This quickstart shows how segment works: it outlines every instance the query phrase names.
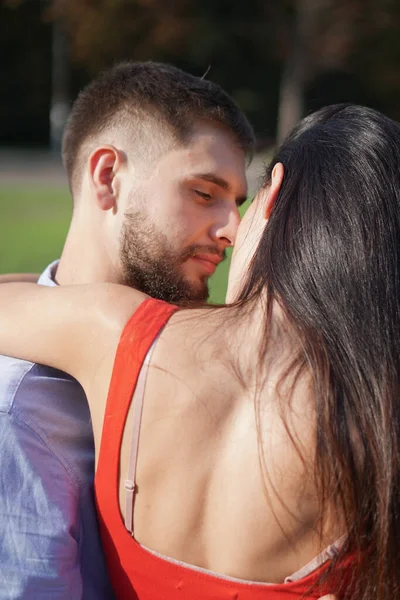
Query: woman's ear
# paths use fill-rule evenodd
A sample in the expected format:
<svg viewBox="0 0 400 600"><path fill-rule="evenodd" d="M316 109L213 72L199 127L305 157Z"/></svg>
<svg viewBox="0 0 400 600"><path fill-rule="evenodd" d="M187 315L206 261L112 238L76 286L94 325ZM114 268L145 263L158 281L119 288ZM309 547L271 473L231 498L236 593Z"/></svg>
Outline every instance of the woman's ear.
<svg viewBox="0 0 400 600"><path fill-rule="evenodd" d="M121 153L113 146L109 145L105 145L97 148L90 154L88 165L90 183L98 205L101 210L108 210L112 209L116 206L117 196L117 191L115 183L115 175L121 163Z"/></svg>
<svg viewBox="0 0 400 600"><path fill-rule="evenodd" d="M271 181L267 195L265 207L265 211L264 216L268 220L274 206L282 184L284 177L284 167L282 163L276 163L272 171L271 177Z"/></svg>

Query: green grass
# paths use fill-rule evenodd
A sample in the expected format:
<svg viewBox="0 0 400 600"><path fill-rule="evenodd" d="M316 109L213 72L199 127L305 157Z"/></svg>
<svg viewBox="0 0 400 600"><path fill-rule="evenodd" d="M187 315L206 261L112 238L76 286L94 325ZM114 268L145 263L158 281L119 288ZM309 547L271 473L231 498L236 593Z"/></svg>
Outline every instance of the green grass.
<svg viewBox="0 0 400 600"><path fill-rule="evenodd" d="M215 273L210 279L209 285L210 293L210 302L219 303L223 303L225 300L230 262L232 253L232 249L227 249L227 259L220 264ZM250 203L250 198L240 207L239 211L242 217L245 213Z"/></svg>
<svg viewBox="0 0 400 600"><path fill-rule="evenodd" d="M60 256L71 216L71 202L67 188L41 188L14 185L0 187L0 273L21 272L41 272L47 264ZM218 267L217 271L210 281L210 301L220 303L224 301L226 290L230 255L229 251L229 257Z"/></svg>
<svg viewBox="0 0 400 600"><path fill-rule="evenodd" d="M71 203L67 188L40 188L21 186L8 186L0 188L0 273L17 272L40 272L50 262L60 256L71 215Z"/></svg>
<svg viewBox="0 0 400 600"><path fill-rule="evenodd" d="M228 276L231 254L233 253L229 249L227 253L227 258L218 266L217 270L214 275L210 278L209 283L210 296L209 298L210 302L219 303L223 303L225 299L227 284L228 280Z"/></svg>

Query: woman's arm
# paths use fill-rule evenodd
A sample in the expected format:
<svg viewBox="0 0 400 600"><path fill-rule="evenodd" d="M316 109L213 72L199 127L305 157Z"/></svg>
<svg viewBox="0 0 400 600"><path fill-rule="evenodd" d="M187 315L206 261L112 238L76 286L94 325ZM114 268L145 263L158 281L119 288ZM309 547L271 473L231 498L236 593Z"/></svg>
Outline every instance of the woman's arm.
<svg viewBox="0 0 400 600"><path fill-rule="evenodd" d="M24 283L11 283L0 286L0 353L51 366L67 372L80 381L86 391L100 363L105 363L111 369L114 356L121 332L126 322L145 297L142 293L127 287L114 284L95 284L80 286L68 286L50 287Z"/></svg>
<svg viewBox="0 0 400 600"><path fill-rule="evenodd" d="M39 278L39 274L25 273L15 273L9 274L0 275L0 284L3 283L22 282L37 283Z"/></svg>

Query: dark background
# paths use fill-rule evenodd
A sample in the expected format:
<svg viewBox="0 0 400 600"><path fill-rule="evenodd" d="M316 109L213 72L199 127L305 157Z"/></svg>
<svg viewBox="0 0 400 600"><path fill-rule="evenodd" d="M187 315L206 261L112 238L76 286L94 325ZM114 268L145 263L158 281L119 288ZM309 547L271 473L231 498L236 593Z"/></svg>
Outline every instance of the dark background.
<svg viewBox="0 0 400 600"><path fill-rule="evenodd" d="M81 87L101 70L119 60L128 59L169 61L196 75L202 75L208 71L207 77L219 83L234 96L255 127L261 147L267 147L284 134L303 114L329 103L348 101L374 106L400 121L400 27L400 0L228 0L3 0L0 6L0 59L1 69L0 90L0 145L10 147L49 147L52 137L49 116L52 105L57 102L70 104Z"/></svg>

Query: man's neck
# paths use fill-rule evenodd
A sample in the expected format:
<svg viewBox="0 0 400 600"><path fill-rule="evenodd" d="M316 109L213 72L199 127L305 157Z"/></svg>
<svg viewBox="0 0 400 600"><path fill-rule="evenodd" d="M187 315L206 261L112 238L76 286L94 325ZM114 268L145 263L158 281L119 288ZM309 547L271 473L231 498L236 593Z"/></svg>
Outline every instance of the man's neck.
<svg viewBox="0 0 400 600"><path fill-rule="evenodd" d="M119 266L111 261L110 253L104 252L104 245L99 244L94 240L87 236L83 238L70 232L67 238L55 275L55 280L58 285L72 285L104 282L113 283L120 283L121 279Z"/></svg>

